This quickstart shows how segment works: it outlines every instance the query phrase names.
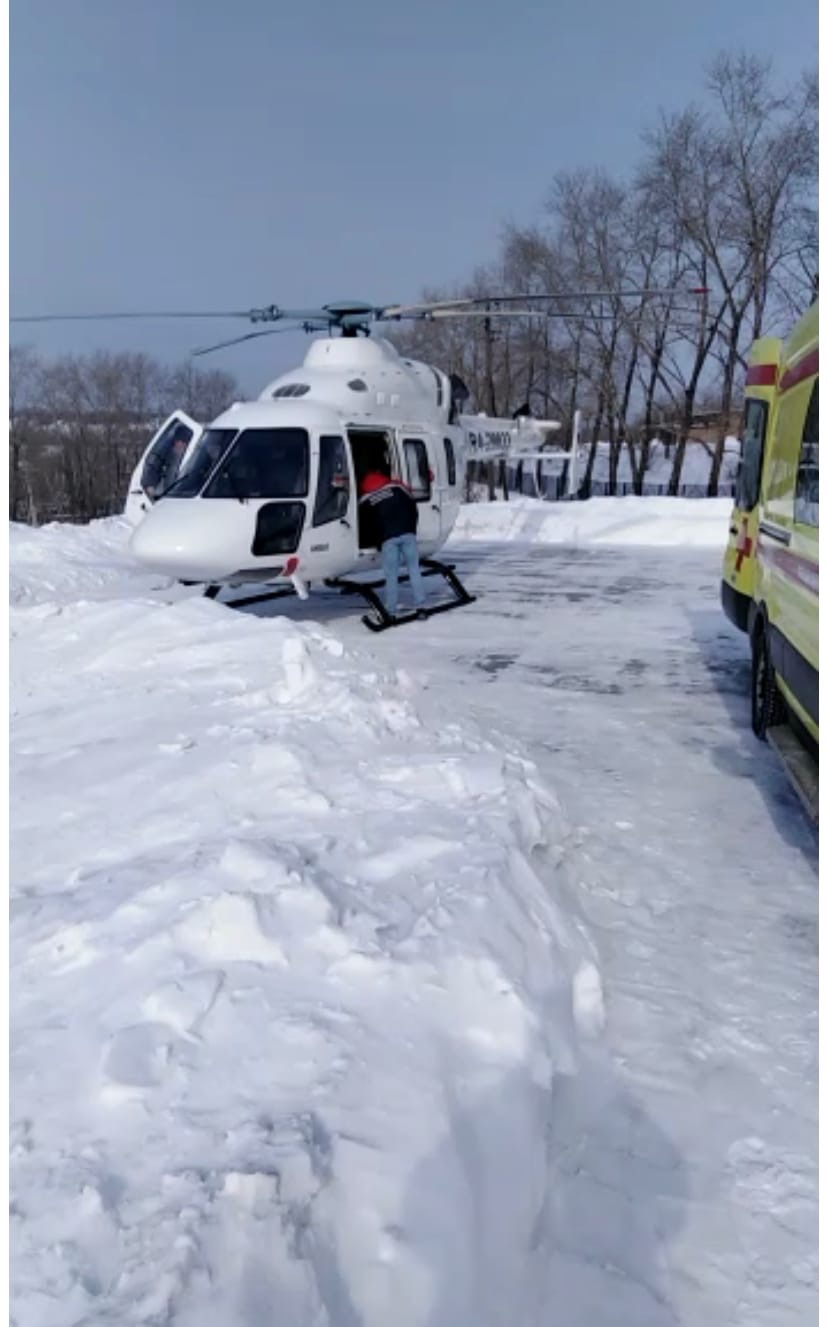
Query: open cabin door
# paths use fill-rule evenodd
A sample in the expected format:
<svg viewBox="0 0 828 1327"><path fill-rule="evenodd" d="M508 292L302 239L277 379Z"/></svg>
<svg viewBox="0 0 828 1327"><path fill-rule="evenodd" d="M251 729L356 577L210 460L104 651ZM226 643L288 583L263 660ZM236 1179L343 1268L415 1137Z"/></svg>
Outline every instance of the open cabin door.
<svg viewBox="0 0 828 1327"><path fill-rule="evenodd" d="M390 431L380 427L363 427L353 426L348 428L348 442L355 483L355 494L357 501L364 492L363 486L367 475L376 472L389 476L395 475L399 469L399 463ZM357 533L358 555L361 560L372 560L377 554L376 533L363 505L357 505Z"/></svg>
<svg viewBox="0 0 828 1327"><path fill-rule="evenodd" d="M442 538L441 509L444 495L441 468L434 454L434 448L437 443L436 436L409 430L399 432L398 438L402 464L402 479L408 486L418 505L419 515L417 535L418 543L428 551L430 546L438 546Z"/></svg>
<svg viewBox="0 0 828 1327"><path fill-rule="evenodd" d="M309 515L311 529L305 533L314 564L323 566L322 577L339 575L356 561L358 552L357 500L355 478L349 464L348 449L343 435L322 434L319 439L319 449L313 505Z"/></svg>
<svg viewBox="0 0 828 1327"><path fill-rule="evenodd" d="M179 409L166 420L150 441L133 473L129 488L124 514L131 524L138 525L150 507L170 486L179 475L202 434L204 428Z"/></svg>
<svg viewBox="0 0 828 1327"><path fill-rule="evenodd" d="M440 525L441 541L447 539L453 528L459 513L465 477L462 464L463 458L462 446L459 437L444 436L437 442L437 471L440 487Z"/></svg>

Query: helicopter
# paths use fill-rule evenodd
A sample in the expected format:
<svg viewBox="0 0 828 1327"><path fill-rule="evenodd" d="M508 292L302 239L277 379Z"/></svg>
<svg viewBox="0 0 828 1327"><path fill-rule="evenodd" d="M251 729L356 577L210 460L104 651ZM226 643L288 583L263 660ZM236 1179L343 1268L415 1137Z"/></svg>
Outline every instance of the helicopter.
<svg viewBox="0 0 828 1327"><path fill-rule="evenodd" d="M425 610L427 616L473 602L452 565L434 557L448 539L460 511L467 461L537 456L561 421L533 419L526 410L509 419L462 413L470 395L459 376L402 355L388 338L372 334L379 323L474 317L550 317L549 296L507 295L380 306L348 301L292 311L275 305L227 314L62 315L72 317L241 317L266 326L193 352L196 356L288 329L327 333L311 342L302 364L269 382L255 400L237 401L206 425L177 409L151 438L131 477L124 516L133 527L129 550L143 566L216 597L225 589L257 586L257 593L229 601L236 607L281 595L307 596L313 586L323 585L361 596L375 612L362 620L375 631L410 620L414 614L390 618L377 592L383 582L364 578L380 569L380 552L360 501L364 477L374 471L403 482L418 505L418 543L424 575L442 577L452 597ZM15 321L47 321L59 314ZM633 295L666 293L629 291Z"/></svg>

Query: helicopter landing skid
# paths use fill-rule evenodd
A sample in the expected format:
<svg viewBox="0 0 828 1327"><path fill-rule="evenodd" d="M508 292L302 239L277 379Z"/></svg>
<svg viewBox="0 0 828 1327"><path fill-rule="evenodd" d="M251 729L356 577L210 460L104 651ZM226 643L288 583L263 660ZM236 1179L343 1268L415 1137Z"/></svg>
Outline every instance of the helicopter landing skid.
<svg viewBox="0 0 828 1327"><path fill-rule="evenodd" d="M377 590L384 586L384 580L361 582L340 578L325 581L328 586L339 589L345 594L360 594L374 611L375 617L363 615L361 619L364 625L374 632L378 632L452 610L475 601L476 596L469 594L456 574L454 565L440 562L434 559L422 558L421 562L422 576L441 575L456 596L453 600L394 617L390 616ZM399 579L404 583L410 579L405 575Z"/></svg>
<svg viewBox="0 0 828 1327"><path fill-rule="evenodd" d="M285 597L295 597L295 590L291 588L271 590L226 601L225 606L232 608L239 608L274 599ZM219 585L209 585L204 592L204 597L215 600L223 587Z"/></svg>

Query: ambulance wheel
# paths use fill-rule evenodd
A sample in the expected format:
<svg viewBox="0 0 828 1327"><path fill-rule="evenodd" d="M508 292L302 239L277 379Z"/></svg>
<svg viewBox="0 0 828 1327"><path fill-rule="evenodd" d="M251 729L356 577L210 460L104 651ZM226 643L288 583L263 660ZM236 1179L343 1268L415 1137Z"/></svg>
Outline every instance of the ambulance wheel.
<svg viewBox="0 0 828 1327"><path fill-rule="evenodd" d="M784 702L777 685L775 670L772 663L768 635L764 622L760 620L755 629L752 641L752 666L751 721L754 733L762 740L766 740L768 729L783 722L785 717Z"/></svg>

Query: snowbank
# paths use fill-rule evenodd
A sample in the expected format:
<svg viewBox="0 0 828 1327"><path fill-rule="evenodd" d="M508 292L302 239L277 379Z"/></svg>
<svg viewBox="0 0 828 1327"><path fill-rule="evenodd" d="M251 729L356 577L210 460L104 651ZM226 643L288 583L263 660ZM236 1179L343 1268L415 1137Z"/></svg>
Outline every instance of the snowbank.
<svg viewBox="0 0 828 1327"><path fill-rule="evenodd" d="M547 544L584 545L638 545L725 548L732 498L695 499L626 496L617 498L593 498L583 501L553 503L530 497L515 497L505 501L471 503L463 505L452 535L452 541L517 541Z"/></svg>
<svg viewBox="0 0 828 1327"><path fill-rule="evenodd" d="M706 487L709 480L713 457L713 448L691 440L686 446L680 477L681 485ZM668 485L672 475L675 447L669 448L657 438L650 441L647 466L645 472L645 485L659 487ZM738 473L741 445L737 438L728 435L725 441L719 480L720 485L729 485L735 482ZM594 460L592 475L595 482L609 481L612 445L607 441L599 441ZM628 447L623 446L617 459L617 483L630 483L634 480ZM585 473L590 450L589 445L581 445L579 449L578 477ZM556 463L550 463L550 469L554 474ZM560 459L556 468L560 470Z"/></svg>
<svg viewBox="0 0 828 1327"><path fill-rule="evenodd" d="M578 1072L580 1042L602 1025L601 987L591 948L570 902L563 862L564 830L555 798L539 786L532 765L473 729L424 718L413 682L318 627L244 615L199 598L168 604L132 591L119 522L12 534L13 606L12 1165L13 1314L18 1327L61 1327L90 1322L216 1327L242 1323L476 1325L521 1320L547 1249L533 1237L554 1184L547 1134L556 1078Z"/></svg>
<svg viewBox="0 0 828 1327"><path fill-rule="evenodd" d="M35 528L19 523L9 524L10 596L12 603L20 603L70 599L79 597L98 598L125 584L139 591L159 583L159 577L149 574L129 556L127 544L132 528L123 517L110 517L83 525L55 522Z"/></svg>

